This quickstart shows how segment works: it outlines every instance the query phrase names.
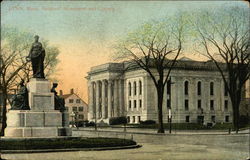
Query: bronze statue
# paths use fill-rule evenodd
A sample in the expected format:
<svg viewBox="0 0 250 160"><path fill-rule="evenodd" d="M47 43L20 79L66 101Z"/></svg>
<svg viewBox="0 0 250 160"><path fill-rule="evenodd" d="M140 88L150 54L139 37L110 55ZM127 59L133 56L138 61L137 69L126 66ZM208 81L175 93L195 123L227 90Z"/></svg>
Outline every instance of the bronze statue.
<svg viewBox="0 0 250 160"><path fill-rule="evenodd" d="M56 110L60 110L62 113L65 109L65 102L64 98L61 97L57 95L57 93L55 89L58 85L57 83L53 83L53 85L51 91L52 92L54 93L55 109Z"/></svg>
<svg viewBox="0 0 250 160"><path fill-rule="evenodd" d="M24 82L22 79L19 85L20 87L16 95L13 96L11 103L11 110L29 110L30 108L28 102L28 91L25 85L24 86Z"/></svg>
<svg viewBox="0 0 250 160"><path fill-rule="evenodd" d="M27 61L31 61L32 65L33 75L34 78L45 78L44 73L44 65L45 51L42 45L38 40L39 40L39 36L37 35L33 38L35 38L35 42L33 43L30 51L28 56L26 57Z"/></svg>

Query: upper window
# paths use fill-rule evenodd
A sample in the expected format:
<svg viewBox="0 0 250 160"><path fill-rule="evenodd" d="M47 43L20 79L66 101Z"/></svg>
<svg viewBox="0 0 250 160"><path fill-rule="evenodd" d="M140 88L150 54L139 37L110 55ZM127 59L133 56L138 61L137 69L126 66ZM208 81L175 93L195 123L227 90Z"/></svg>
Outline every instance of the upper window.
<svg viewBox="0 0 250 160"><path fill-rule="evenodd" d="M143 82L139 81L139 95L143 94L142 93L142 83Z"/></svg>
<svg viewBox="0 0 250 160"><path fill-rule="evenodd" d="M188 95L188 85L189 85L187 80L186 82L185 80L184 89L185 95Z"/></svg>
<svg viewBox="0 0 250 160"><path fill-rule="evenodd" d="M136 88L137 90L136 82L134 82L134 95L138 94L135 92L137 91Z"/></svg>
<svg viewBox="0 0 250 160"><path fill-rule="evenodd" d="M80 99L76 99L76 103L80 103Z"/></svg>
<svg viewBox="0 0 250 160"><path fill-rule="evenodd" d="M129 82L128 84L129 96L131 96L131 83Z"/></svg>
<svg viewBox="0 0 250 160"><path fill-rule="evenodd" d="M197 95L201 95L201 83L200 80L197 84Z"/></svg>
<svg viewBox="0 0 250 160"><path fill-rule="evenodd" d="M210 84L210 95L214 95L214 83L212 81Z"/></svg>
<svg viewBox="0 0 250 160"><path fill-rule="evenodd" d="M69 103L73 103L75 101L73 99L69 99Z"/></svg>

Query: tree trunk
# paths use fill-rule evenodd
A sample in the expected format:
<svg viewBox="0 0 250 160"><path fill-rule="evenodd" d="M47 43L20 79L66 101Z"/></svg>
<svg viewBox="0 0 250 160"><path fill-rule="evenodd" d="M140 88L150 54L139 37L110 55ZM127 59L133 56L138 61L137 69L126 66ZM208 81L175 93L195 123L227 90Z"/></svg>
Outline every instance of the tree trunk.
<svg viewBox="0 0 250 160"><path fill-rule="evenodd" d="M235 95L235 99L234 97L232 102L233 112L233 123L234 129L236 132L237 134L239 130L239 105L240 105L239 101L236 97Z"/></svg>
<svg viewBox="0 0 250 160"><path fill-rule="evenodd" d="M162 87L164 86L158 83L157 92L158 104L157 108L158 106L158 122L159 124L158 129L158 133L164 133L163 120L162 106L163 102L163 92Z"/></svg>
<svg viewBox="0 0 250 160"><path fill-rule="evenodd" d="M7 122L6 124L7 118L6 114L7 110L6 108L7 104L7 98L8 94L7 96L7 91L5 88L3 91L3 101L2 116L2 125L1 129L0 136L4 136L4 131L7 126Z"/></svg>

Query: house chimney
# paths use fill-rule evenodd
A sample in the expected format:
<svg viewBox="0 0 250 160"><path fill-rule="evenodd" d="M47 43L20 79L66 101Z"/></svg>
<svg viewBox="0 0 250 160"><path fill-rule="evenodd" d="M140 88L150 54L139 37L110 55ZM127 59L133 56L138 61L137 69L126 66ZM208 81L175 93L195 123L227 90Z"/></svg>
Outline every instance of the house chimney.
<svg viewBox="0 0 250 160"><path fill-rule="evenodd" d="M61 96L63 95L63 91L61 89L59 92L60 97Z"/></svg>
<svg viewBox="0 0 250 160"><path fill-rule="evenodd" d="M70 91L70 94L74 94L74 90L73 87Z"/></svg>

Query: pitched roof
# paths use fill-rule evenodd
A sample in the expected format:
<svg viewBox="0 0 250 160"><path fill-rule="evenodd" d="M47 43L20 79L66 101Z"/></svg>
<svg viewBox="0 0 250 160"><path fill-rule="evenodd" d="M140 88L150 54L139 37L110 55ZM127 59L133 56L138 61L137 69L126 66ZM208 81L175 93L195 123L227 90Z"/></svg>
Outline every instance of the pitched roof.
<svg viewBox="0 0 250 160"><path fill-rule="evenodd" d="M65 94L60 96L63 97L65 99L66 99L72 95L76 95L84 104L88 105L85 101L76 94L75 93L71 93L69 94Z"/></svg>

